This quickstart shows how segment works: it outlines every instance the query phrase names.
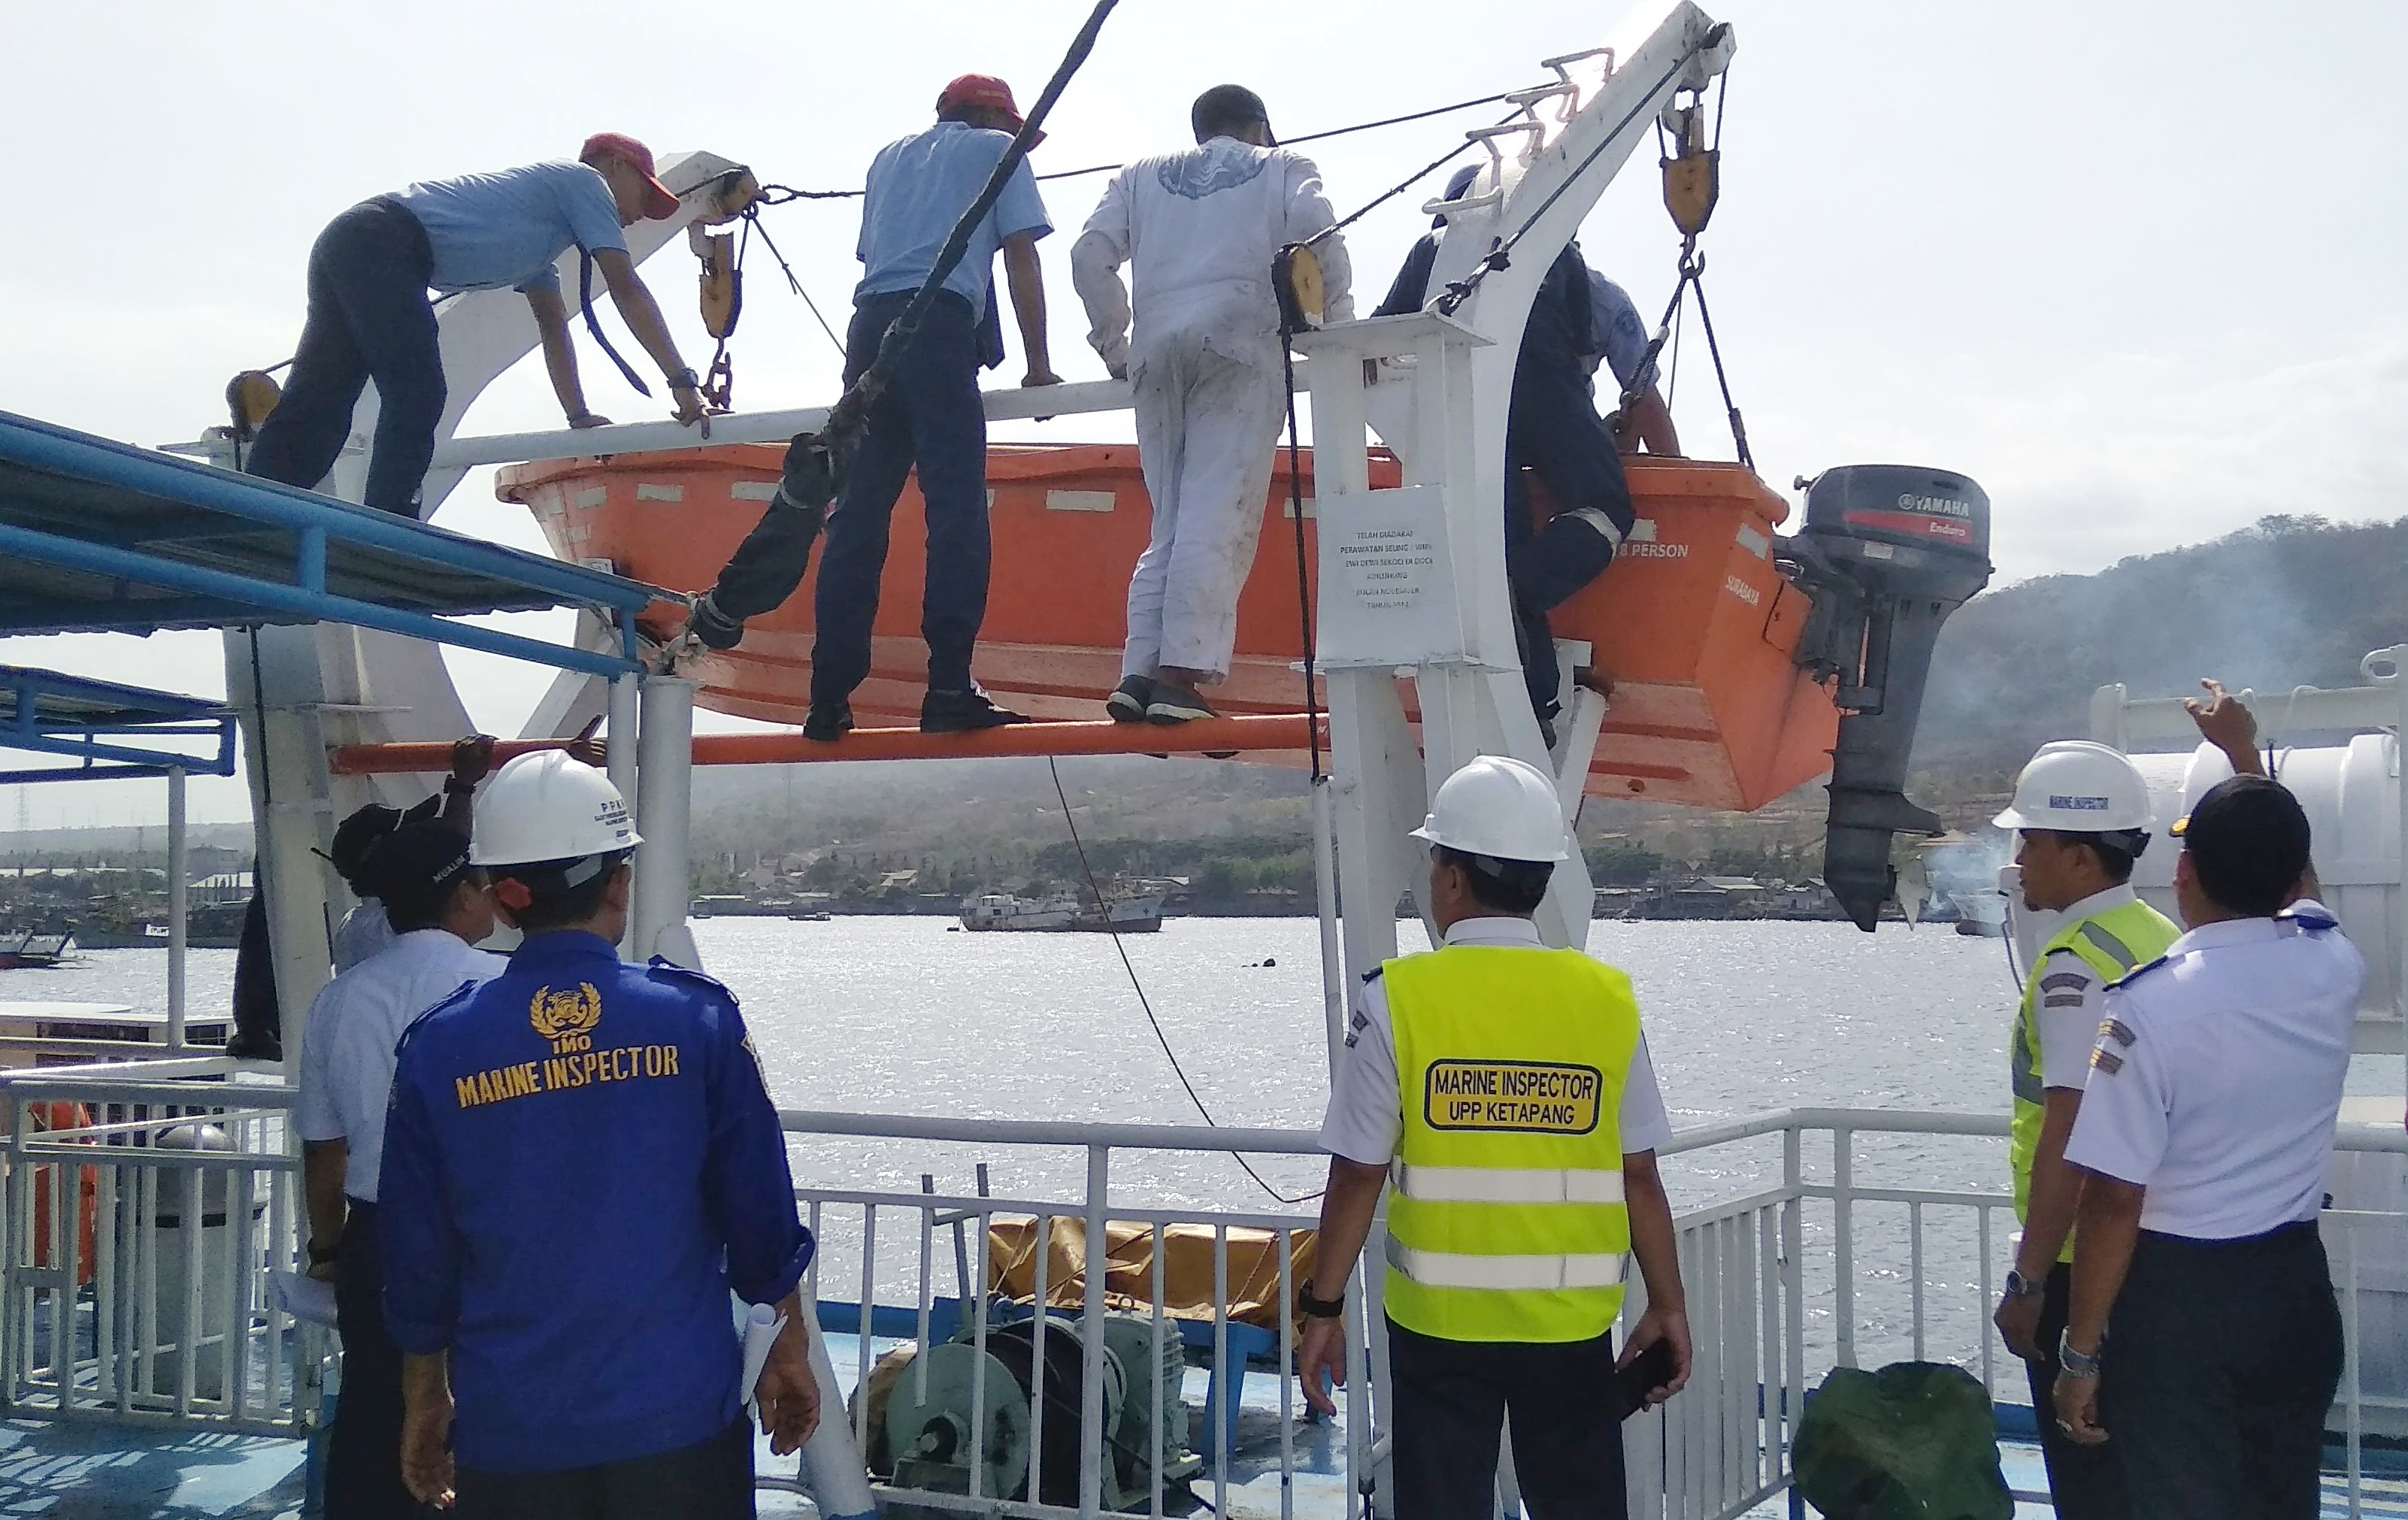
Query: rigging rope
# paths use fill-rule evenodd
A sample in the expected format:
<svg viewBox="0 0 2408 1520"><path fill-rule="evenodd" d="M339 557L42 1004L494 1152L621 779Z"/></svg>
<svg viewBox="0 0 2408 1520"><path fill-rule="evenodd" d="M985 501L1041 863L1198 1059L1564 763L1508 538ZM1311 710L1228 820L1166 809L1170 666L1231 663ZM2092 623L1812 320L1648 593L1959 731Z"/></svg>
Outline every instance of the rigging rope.
<svg viewBox="0 0 2408 1520"><path fill-rule="evenodd" d="M1209 1127L1223 1128L1187 1076L1150 1003L1142 982L1130 959L1119 929L1111 924L1109 911L1088 857L1060 777L1056 757L1047 756L1049 772L1086 883L1104 918L1108 931L1145 1017L1187 1097ZM1284 1194L1266 1180L1243 1155L1234 1151L1226 1153L1240 1169L1269 1196L1283 1204L1300 1204L1321 1197L1321 1190L1295 1197Z"/></svg>
<svg viewBox="0 0 2408 1520"><path fill-rule="evenodd" d="M1500 93L1392 117L1339 127L1283 139L1278 146L1290 147L1416 122L1505 100L1508 93ZM781 184L764 185L760 205L778 206L799 200L830 200L862 198L866 190L817 191L802 190ZM1039 181L1055 181L1116 171L1125 167L1125 163L1115 163L1035 175Z"/></svg>

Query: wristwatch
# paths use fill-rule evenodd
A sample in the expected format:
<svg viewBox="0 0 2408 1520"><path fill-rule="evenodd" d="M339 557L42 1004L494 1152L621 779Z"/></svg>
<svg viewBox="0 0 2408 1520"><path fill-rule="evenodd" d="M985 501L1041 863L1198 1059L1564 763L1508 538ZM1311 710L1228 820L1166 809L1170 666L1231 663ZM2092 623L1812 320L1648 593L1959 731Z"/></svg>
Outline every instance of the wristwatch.
<svg viewBox="0 0 2408 1520"><path fill-rule="evenodd" d="M2046 1291L2045 1279L2036 1280L2027 1278L2017 1269L2011 1268L2005 1276L2004 1292L2009 1298L2019 1298L2043 1296Z"/></svg>
<svg viewBox="0 0 2408 1520"><path fill-rule="evenodd" d="M312 1241L307 1246L311 1267L326 1265L334 1262L337 1255L337 1246L321 1246Z"/></svg>
<svg viewBox="0 0 2408 1520"><path fill-rule="evenodd" d="M666 377L666 381L671 389L698 390L698 376L693 368L687 367Z"/></svg>
<svg viewBox="0 0 2408 1520"><path fill-rule="evenodd" d="M1312 1296L1311 1282L1307 1281L1297 1283L1296 1298L1296 1311L1302 1317L1309 1319L1340 1319L1344 1316L1345 1307L1342 1296L1335 1299L1321 1299Z"/></svg>
<svg viewBox="0 0 2408 1520"><path fill-rule="evenodd" d="M2077 1352L2070 1343L2070 1329L2060 1335L2058 1355L2062 1375L2079 1380L2099 1378L2103 1355L2103 1341L2099 1352L2087 1355Z"/></svg>

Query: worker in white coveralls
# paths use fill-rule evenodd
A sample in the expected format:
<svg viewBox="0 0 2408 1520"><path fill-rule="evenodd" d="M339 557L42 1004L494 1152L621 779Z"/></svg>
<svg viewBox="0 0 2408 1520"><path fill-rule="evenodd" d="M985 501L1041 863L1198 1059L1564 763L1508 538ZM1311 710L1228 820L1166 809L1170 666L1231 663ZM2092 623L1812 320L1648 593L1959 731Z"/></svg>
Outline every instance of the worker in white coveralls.
<svg viewBox="0 0 2408 1520"><path fill-rule="evenodd" d="M1388 1188L1384 1280L1395 1512L1399 1520L1460 1520L1491 1514L1502 1429L1510 1424L1515 1485L1533 1520L1626 1515L1621 1417L1673 1396L1687 1381L1692 1352L1670 1212L1655 1154L1671 1137L1628 977L1582 953L1546 947L1531 920L1567 848L1564 814L1553 781L1526 762L1483 755L1445 781L1417 838L1432 847L1426 907L1442 940L1437 952L1387 961L1358 988L1320 1139L1332 1158L1311 1273L1298 1286L1299 1372L1309 1406L1335 1412L1326 1384L1349 1377L1344 1287ZM1618 1356L1612 1333L1634 1257L1648 1298Z"/></svg>
<svg viewBox="0 0 2408 1520"><path fill-rule="evenodd" d="M1234 649L1237 604L1259 536L1286 394L1272 264L1278 250L1328 230L1336 219L1311 160L1276 145L1261 98L1242 86L1219 85L1199 95L1190 110L1196 149L1140 160L1117 174L1072 249L1073 281L1091 321L1090 340L1114 377L1131 380L1142 473L1154 508L1152 538L1131 578L1122 682L1106 702L1114 720L1175 724L1215 715L1199 690L1226 676ZM1327 321L1351 320L1350 268L1341 239L1333 234L1313 246L1324 270ZM1130 264L1136 297L1133 337L1130 296L1117 271Z"/></svg>

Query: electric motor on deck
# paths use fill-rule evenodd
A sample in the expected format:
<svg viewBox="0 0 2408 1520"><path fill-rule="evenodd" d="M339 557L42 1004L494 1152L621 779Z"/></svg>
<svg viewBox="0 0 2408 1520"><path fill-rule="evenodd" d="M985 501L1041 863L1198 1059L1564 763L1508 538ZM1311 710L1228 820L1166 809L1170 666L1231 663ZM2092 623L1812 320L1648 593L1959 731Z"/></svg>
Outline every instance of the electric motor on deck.
<svg viewBox="0 0 2408 1520"><path fill-rule="evenodd" d="M1034 1322L991 1326L983 1352L968 1338L930 1346L922 1369L909 1347L882 1361L868 1382L871 1469L899 1487L968 1495L974 1464L982 1498L1027 1499L1035 1435L1031 1395L1037 1384ZM1202 1460L1187 1450L1187 1412L1180 1395L1186 1363L1177 1328L1166 1328L1159 1355L1160 1401L1154 1402L1154 1322L1148 1316L1113 1312L1104 1317L1101 1366L1106 1455L1102 1500L1111 1510L1150 1508L1157 1438L1166 1506L1184 1501L1186 1481L1202 1470ZM1037 1499L1047 1504L1077 1504L1083 1392L1083 1324L1076 1319L1051 1317L1045 1323L1042 1441ZM951 1513L902 1507L882 1512L905 1518Z"/></svg>

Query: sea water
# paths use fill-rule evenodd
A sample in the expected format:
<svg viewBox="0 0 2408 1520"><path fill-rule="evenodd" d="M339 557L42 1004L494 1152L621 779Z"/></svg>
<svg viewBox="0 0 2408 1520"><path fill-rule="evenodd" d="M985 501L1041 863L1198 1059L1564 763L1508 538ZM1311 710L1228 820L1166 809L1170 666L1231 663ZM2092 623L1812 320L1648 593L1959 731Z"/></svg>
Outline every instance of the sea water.
<svg viewBox="0 0 2408 1520"><path fill-rule="evenodd" d="M1172 918L1157 935L965 933L929 917L867 917L808 923L765 918L700 919L693 926L708 968L740 998L774 1099L781 1108L938 1117L1182 1125L1224 1125L1303 1130L1316 1126L1328 1091L1317 926L1309 919ZM1872 936L1837 923L1598 923L1588 949L1631 974L1663 1097L1678 1129L1817 1106L2004 1114L2014 985L2002 941L1887 924ZM1087 1158L1077 1147L993 1146L799 1136L790 1149L796 1182L808 1187L970 1195L980 1175L994 1197L1077 1210ZM1223 1154L1118 1154L1110 1170L1113 1204L1311 1222L1325 1164L1314 1155L1254 1157L1254 1176ZM1996 1213L1985 1237L1973 1210L1926 1208L1922 1293L1933 1353L1971 1355L1985 1335L1987 1298L2004 1266L2012 1217ZM1908 1210L1868 1202L1855 1213L1859 1345L1868 1353L1909 1350L1913 1263ZM1856 1186L2005 1192L2002 1141L1871 1133L1853 1141ZM0 973L0 998L118 1001L156 1008L164 1002L165 954L146 949L90 953L68 968ZM1677 1211L1737 1196L1780 1180L1782 1142L1775 1137L1669 1160L1664 1169ZM884 1213L874 1296L911 1302L919 1211ZM827 1298L857 1298L859 1213L830 1212ZM227 1008L234 954L197 950L189 958L190 1009ZM2401 1069L2390 1057L2356 1062L2353 1093L2398 1093ZM1831 1210L1819 1202L1803 1216L1807 1255L1828 1269ZM1800 1157L1809 1183L1831 1179L1832 1140L1811 1135ZM1828 1334L1828 1291L1809 1282L1812 1341ZM1398 925L1403 949L1426 945L1418 923ZM952 1292L950 1266L939 1266L934 1292Z"/></svg>

